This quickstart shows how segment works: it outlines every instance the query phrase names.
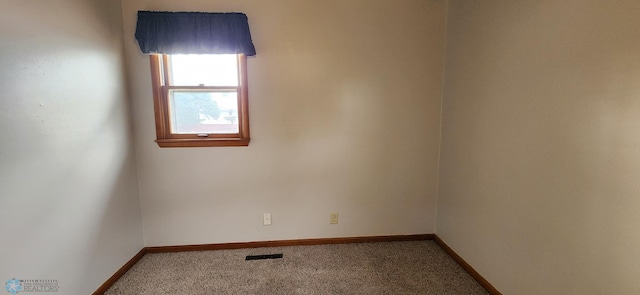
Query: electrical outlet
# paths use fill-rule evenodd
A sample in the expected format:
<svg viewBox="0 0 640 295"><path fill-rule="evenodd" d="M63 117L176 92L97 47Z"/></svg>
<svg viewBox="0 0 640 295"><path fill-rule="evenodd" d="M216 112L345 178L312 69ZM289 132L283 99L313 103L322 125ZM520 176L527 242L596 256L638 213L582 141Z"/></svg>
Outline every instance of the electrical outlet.
<svg viewBox="0 0 640 295"><path fill-rule="evenodd" d="M330 224L338 224L338 213L331 213L330 216Z"/></svg>
<svg viewBox="0 0 640 295"><path fill-rule="evenodd" d="M271 218L271 214L269 213L264 213L263 218L263 225L268 226L266 225L271 225L272 221Z"/></svg>

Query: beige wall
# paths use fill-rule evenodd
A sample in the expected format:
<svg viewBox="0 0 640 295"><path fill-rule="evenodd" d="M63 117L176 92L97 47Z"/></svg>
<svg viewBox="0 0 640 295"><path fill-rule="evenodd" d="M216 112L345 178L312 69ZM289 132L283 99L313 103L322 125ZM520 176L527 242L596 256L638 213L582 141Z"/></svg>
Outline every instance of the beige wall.
<svg viewBox="0 0 640 295"><path fill-rule="evenodd" d="M449 9L443 113L442 149L437 220L437 234L505 294L639 294L640 237L637 232L640 221L640 45L640 1L490 1L451 1Z"/></svg>
<svg viewBox="0 0 640 295"><path fill-rule="evenodd" d="M61 288L58 294L89 294L143 247L134 153L131 137L124 72L120 1L82 0L21 0L2 2L0 13L0 220L0 278L3 287L7 279L58 279Z"/></svg>
<svg viewBox="0 0 640 295"><path fill-rule="evenodd" d="M441 89L445 17L445 1L388 1L384 0L330 1L271 0L267 1L202 1L132 0L123 2L126 43L134 104L135 138L138 160L145 241L147 246L349 236L420 234L434 232ZM252 141L249 147L161 149L156 145L148 57L140 53L133 37L137 10L200 11L240 11L248 15L254 41L258 54L248 60L250 113ZM273 226L262 226L263 212L272 212ZM329 225L330 212L340 212L339 225Z"/></svg>

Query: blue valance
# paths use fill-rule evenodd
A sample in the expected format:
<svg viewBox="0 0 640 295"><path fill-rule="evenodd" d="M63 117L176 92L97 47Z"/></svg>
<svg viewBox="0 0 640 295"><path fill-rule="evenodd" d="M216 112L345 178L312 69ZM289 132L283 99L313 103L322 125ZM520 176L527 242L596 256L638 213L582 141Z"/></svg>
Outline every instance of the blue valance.
<svg viewBox="0 0 640 295"><path fill-rule="evenodd" d="M215 13L193 12L163 12L139 11L135 36L143 53L175 54L243 54L253 57L256 53L250 34L247 15L240 13Z"/></svg>

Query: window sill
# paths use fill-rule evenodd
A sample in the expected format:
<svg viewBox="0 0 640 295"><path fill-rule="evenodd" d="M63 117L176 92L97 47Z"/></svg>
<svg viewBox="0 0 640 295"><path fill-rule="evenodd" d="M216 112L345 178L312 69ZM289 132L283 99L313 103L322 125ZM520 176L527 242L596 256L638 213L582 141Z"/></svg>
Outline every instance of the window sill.
<svg viewBox="0 0 640 295"><path fill-rule="evenodd" d="M161 139L155 140L159 147L163 148L186 147L213 147L236 146L249 146L250 138L209 138L207 139Z"/></svg>

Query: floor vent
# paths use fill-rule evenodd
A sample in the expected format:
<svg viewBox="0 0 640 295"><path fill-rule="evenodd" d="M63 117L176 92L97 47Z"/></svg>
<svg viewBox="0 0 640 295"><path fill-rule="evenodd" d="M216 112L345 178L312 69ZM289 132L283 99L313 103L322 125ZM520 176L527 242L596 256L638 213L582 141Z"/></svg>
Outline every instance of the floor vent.
<svg viewBox="0 0 640 295"><path fill-rule="evenodd" d="M272 259L283 258L283 254L269 254L265 255L252 255L246 256L246 259L244 260L255 260L268 259Z"/></svg>

